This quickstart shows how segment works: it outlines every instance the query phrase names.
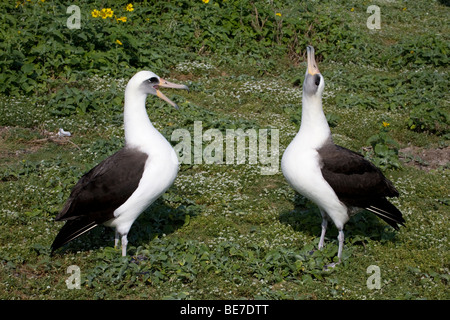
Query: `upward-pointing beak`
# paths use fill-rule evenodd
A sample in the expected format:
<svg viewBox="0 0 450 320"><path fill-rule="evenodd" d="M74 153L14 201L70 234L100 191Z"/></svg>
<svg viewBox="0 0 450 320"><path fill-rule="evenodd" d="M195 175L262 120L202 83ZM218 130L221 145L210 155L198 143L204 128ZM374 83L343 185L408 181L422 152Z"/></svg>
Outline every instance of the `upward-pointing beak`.
<svg viewBox="0 0 450 320"><path fill-rule="evenodd" d="M159 89L159 87L170 88L178 89L182 89L189 90L189 88L185 85L183 85L172 83L160 78L160 81L156 89L157 96L171 105L177 109L179 109L178 105L164 95Z"/></svg>
<svg viewBox="0 0 450 320"><path fill-rule="evenodd" d="M307 68L308 72L310 75L314 75L320 73L315 60L315 52L313 47L311 46L307 46Z"/></svg>

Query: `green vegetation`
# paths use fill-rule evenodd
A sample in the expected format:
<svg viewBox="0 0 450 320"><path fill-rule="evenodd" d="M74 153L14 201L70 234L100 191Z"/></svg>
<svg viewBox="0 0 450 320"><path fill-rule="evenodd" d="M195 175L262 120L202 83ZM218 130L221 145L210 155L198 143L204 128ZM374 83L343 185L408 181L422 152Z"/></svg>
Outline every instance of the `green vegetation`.
<svg viewBox="0 0 450 320"><path fill-rule="evenodd" d="M20 0L0 3L0 240L0 299L439 299L449 299L449 134L450 118L448 83L450 45L448 19L450 8L440 1L298 1L202 0L140 1L129 8L127 1L80 1L81 29L68 29L67 1ZM100 226L50 256L49 248L61 225L53 220L80 176L123 145L123 94L126 83L137 70L148 69L172 81L189 85L190 92L164 91L181 107L178 111L152 96L147 100L149 118L169 141L174 130L184 128L193 134L194 121L202 121L203 132L215 127L225 134L226 129L279 129L280 157L300 126L301 87L305 71L305 49L308 44L314 45L325 82L324 108L336 143L362 153L380 166L398 189L401 197L392 201L405 215L406 227L397 232L369 213L354 215L347 225L343 263L328 272L322 267L334 260L337 252L336 228L330 228L324 250L317 251L321 219L316 206L292 191L280 171L273 175L261 175L261 164L182 164L174 185L137 220L129 235L129 257L123 259L113 245L113 230ZM381 30L371 30L366 27L368 5L378 4L381 14ZM69 265L81 267L81 290L69 290L65 282ZM381 289L369 289L366 284L370 264L381 267ZM59 127L72 133L70 139L57 137Z"/></svg>

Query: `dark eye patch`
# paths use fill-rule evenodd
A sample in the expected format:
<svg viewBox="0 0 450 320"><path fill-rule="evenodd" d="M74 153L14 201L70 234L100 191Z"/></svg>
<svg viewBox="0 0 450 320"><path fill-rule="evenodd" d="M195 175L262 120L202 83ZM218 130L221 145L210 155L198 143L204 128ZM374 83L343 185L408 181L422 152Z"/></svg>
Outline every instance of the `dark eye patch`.
<svg viewBox="0 0 450 320"><path fill-rule="evenodd" d="M151 77L151 78L146 81L149 81L151 83L159 83L159 81L157 77Z"/></svg>
<svg viewBox="0 0 450 320"><path fill-rule="evenodd" d="M319 75L317 75L316 74L315 79L314 81L316 86L319 86L320 82L320 80L321 80Z"/></svg>

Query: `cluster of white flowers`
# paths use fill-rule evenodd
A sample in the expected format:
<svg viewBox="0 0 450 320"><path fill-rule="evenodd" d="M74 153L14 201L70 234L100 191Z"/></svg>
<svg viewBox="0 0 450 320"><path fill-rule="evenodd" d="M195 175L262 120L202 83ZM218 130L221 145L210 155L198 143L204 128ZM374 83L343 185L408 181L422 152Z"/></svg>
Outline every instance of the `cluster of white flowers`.
<svg viewBox="0 0 450 320"><path fill-rule="evenodd" d="M181 191L190 190L189 193L194 194L199 194L209 199L214 202L220 201L219 202L225 205L219 215L226 215L232 213L230 209L226 207L226 204L234 203L241 201L246 200L246 196L238 192L244 188L244 187L240 181L227 172L213 174L207 171L201 171L192 175L190 174L185 175L181 171L174 183ZM204 215L217 214L216 210L205 208ZM229 191L233 189L233 193Z"/></svg>
<svg viewBox="0 0 450 320"><path fill-rule="evenodd" d="M111 80L112 76L108 75L98 76L100 75L95 75L84 80L91 86L91 90L94 91L105 91L111 87ZM123 92L125 89L129 79L123 78L114 78L114 80L113 80L116 85L119 92Z"/></svg>
<svg viewBox="0 0 450 320"><path fill-rule="evenodd" d="M176 70L180 72L186 73L198 71L204 71L211 70L215 68L213 65L206 62L190 61L188 62L182 62L176 65Z"/></svg>
<svg viewBox="0 0 450 320"><path fill-rule="evenodd" d="M269 95L271 101L276 104L283 103L300 103L302 96L302 90L296 87L289 86L284 83L271 80L247 80L236 90L235 94L240 96L241 95L249 95L253 96L262 97L265 95Z"/></svg>

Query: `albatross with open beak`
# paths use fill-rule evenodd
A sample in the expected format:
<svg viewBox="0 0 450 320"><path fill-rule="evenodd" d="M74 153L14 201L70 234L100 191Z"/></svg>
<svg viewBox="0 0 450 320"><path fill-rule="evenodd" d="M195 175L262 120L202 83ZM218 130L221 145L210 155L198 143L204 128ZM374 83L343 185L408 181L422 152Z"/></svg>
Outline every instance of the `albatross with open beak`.
<svg viewBox="0 0 450 320"><path fill-rule="evenodd" d="M159 88L189 89L184 85L175 84L162 79L152 72L148 71L140 71L129 80L125 92L124 120L125 140L125 146L120 150L100 163L84 175L73 188L69 197L60 213L56 216L55 221L66 221L52 244L52 252L72 240L101 224L115 228L115 247L121 239L122 256L126 256L127 250L127 235L132 225L139 215L170 187L177 175L178 169L178 158L171 145L152 124L147 114L145 103L148 95L155 95L178 109L178 106L161 92Z"/></svg>

